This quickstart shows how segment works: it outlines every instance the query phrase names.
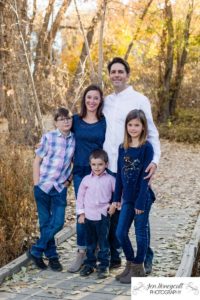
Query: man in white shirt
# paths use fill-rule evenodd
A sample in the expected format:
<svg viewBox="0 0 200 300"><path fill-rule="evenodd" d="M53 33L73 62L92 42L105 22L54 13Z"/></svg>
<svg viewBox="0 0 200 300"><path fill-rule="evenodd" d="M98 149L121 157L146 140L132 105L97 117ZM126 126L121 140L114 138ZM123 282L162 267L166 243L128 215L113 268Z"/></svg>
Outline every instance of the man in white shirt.
<svg viewBox="0 0 200 300"><path fill-rule="evenodd" d="M108 168L114 176L116 176L117 168L118 151L119 145L123 142L124 134L124 126L126 117L129 112L134 109L139 109L143 110L146 116L148 124L148 141L152 144L154 151L154 155L153 160L147 168L146 171L147 175L146 178L151 178L155 172L160 158L160 148L159 135L156 127L153 121L150 102L149 102L148 98L133 89L128 83L130 72L130 66L126 61L119 57L115 57L108 65L109 76L115 92L105 97L103 112L105 116L107 125L105 141L103 148L108 153L109 161ZM111 252L111 267L117 267L121 264L120 251L120 246L115 236L116 227L118 222L119 212L116 211L111 220L110 240ZM149 246L147 253L145 268L147 273L151 272L152 267L153 251Z"/></svg>

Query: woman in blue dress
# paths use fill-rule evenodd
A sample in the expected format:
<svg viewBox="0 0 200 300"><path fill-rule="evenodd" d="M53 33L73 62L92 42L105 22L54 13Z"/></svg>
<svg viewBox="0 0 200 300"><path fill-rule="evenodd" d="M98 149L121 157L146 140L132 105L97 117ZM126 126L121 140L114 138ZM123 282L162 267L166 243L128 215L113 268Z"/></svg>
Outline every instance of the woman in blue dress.
<svg viewBox="0 0 200 300"><path fill-rule="evenodd" d="M75 195L77 198L78 189L82 179L86 175L90 174L91 170L89 163L89 157L92 152L97 149L102 149L105 137L106 127L106 123L105 118L102 113L103 105L103 93L99 86L93 85L89 85L85 90L82 98L81 105L80 113L73 116L73 126L72 131L74 132L76 144L75 149L74 159L73 176L73 181L74 185ZM85 224L79 224L77 221L77 248L78 248L76 257L70 266L69 265L68 271L73 273L79 271L83 263L85 256L86 247L85 236Z"/></svg>

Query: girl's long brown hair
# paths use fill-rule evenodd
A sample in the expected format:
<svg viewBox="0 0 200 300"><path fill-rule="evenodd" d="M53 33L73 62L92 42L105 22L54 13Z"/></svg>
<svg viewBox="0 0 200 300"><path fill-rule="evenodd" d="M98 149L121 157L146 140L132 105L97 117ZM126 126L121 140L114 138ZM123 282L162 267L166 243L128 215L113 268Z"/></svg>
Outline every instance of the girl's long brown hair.
<svg viewBox="0 0 200 300"><path fill-rule="evenodd" d="M127 125L130 121L134 119L138 119L142 124L143 125L143 129L139 138L139 146L140 146L146 142L148 130L147 121L146 117L143 111L139 109L135 109L131 111L130 111L127 116L125 122L125 130L123 146L125 150L126 149L129 147L132 140L131 141L131 137L128 133L127 129Z"/></svg>

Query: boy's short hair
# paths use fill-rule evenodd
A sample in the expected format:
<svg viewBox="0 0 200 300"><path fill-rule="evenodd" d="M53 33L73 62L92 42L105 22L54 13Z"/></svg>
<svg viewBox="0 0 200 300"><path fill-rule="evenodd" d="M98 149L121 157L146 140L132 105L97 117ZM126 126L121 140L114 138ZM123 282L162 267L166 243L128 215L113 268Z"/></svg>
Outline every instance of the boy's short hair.
<svg viewBox="0 0 200 300"><path fill-rule="evenodd" d="M116 63L119 63L123 65L124 66L127 73L128 75L130 72L130 67L127 61L120 57L115 57L112 59L113 60L109 62L107 66L108 70L109 74L110 73L112 65Z"/></svg>
<svg viewBox="0 0 200 300"><path fill-rule="evenodd" d="M60 107L56 109L54 113L54 121L57 121L58 117L72 117L72 113L67 109L63 107Z"/></svg>
<svg viewBox="0 0 200 300"><path fill-rule="evenodd" d="M108 163L108 156L107 152L101 149L97 149L99 150L94 150L91 154L89 158L90 163L92 159L100 159L104 161L106 163Z"/></svg>

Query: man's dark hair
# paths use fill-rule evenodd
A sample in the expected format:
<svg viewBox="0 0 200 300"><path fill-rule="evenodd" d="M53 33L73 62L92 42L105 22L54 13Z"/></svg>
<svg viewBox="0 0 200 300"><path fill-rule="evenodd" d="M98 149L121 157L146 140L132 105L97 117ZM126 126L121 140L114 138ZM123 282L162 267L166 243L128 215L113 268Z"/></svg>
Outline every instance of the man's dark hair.
<svg viewBox="0 0 200 300"><path fill-rule="evenodd" d="M113 64L118 63L122 64L124 66L127 73L128 75L130 72L130 67L127 61L126 62L123 58L119 57L115 57L112 59L113 60L109 62L107 66L109 74L111 69L111 68Z"/></svg>
<svg viewBox="0 0 200 300"><path fill-rule="evenodd" d="M56 109L54 113L54 121L58 121L56 120L60 117L72 117L72 114L71 113L68 109L61 107L57 109Z"/></svg>
<svg viewBox="0 0 200 300"><path fill-rule="evenodd" d="M91 159L100 159L104 161L106 163L108 163L108 156L107 152L101 149L97 149L99 150L94 150L91 154L89 158L90 163L91 161Z"/></svg>

